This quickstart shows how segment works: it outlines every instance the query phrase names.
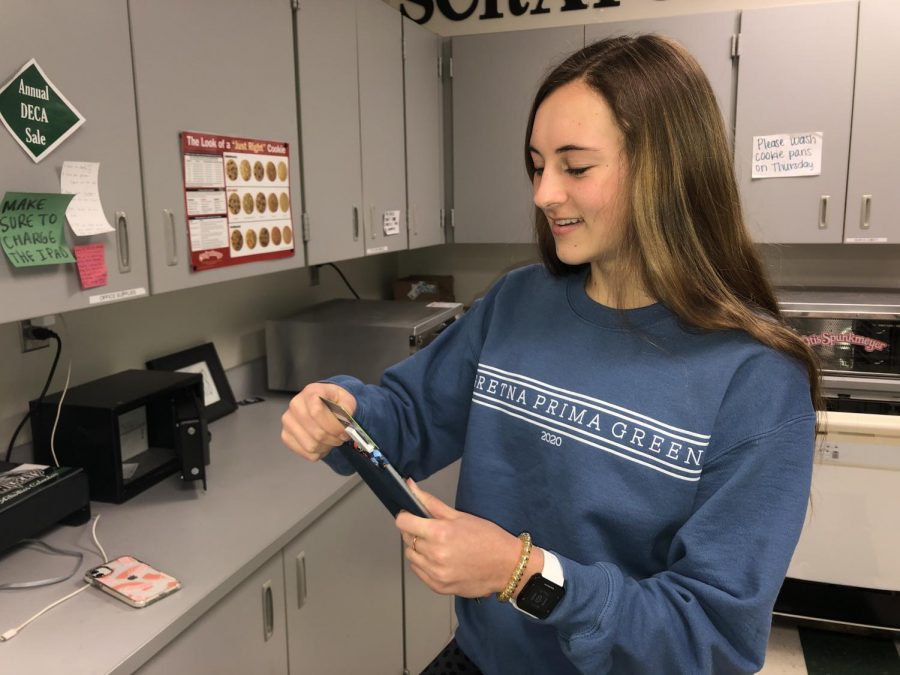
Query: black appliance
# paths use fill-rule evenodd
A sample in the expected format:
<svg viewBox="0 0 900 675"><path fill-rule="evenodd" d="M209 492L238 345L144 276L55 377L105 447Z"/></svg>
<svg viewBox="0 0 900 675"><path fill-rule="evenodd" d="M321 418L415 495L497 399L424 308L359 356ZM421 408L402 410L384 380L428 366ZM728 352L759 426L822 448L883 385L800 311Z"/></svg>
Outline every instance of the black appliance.
<svg viewBox="0 0 900 675"><path fill-rule="evenodd" d="M128 370L71 388L65 394L60 408L61 391L30 402L31 423L36 461L46 464L82 467L88 476L91 500L121 503L180 470L182 479L188 481L201 480L206 489L205 467L209 462L209 437L204 409L202 375L194 373L142 370Z"/></svg>
<svg viewBox="0 0 900 675"><path fill-rule="evenodd" d="M26 539L35 538L48 528L56 524L79 525L87 521L91 514L87 477L82 469L70 467L41 467L4 462L0 462L0 554Z"/></svg>

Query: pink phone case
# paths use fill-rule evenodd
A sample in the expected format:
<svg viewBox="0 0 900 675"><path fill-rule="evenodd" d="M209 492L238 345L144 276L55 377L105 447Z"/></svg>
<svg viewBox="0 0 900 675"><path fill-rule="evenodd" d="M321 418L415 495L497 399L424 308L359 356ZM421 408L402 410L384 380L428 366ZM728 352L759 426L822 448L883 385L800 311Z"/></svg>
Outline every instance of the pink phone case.
<svg viewBox="0 0 900 675"><path fill-rule="evenodd" d="M145 563L130 556L121 556L88 571L85 575L86 580L134 607L143 607L176 591L181 587L180 582L173 577L155 569Z"/></svg>

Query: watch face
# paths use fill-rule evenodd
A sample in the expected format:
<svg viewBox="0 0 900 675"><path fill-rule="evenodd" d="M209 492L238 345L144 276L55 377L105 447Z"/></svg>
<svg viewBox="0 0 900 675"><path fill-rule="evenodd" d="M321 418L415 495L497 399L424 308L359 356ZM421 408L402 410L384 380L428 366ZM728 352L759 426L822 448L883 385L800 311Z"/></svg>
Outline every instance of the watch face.
<svg viewBox="0 0 900 675"><path fill-rule="evenodd" d="M562 598L565 592L564 588L546 579L539 574L535 574L529 579L516 600L516 606L539 619L545 619L551 612Z"/></svg>

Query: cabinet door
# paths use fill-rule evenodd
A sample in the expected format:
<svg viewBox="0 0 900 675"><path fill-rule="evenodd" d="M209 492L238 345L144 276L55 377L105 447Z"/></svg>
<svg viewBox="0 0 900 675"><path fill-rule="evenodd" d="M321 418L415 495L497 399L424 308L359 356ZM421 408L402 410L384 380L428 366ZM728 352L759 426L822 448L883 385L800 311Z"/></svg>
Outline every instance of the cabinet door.
<svg viewBox="0 0 900 675"><path fill-rule="evenodd" d="M82 290L75 264L17 268L0 252L0 323L83 308L102 301L147 295L148 283L133 84L126 6L115 0L87 0L77 3L61 3L48 0L9 0L3 3L4 24L9 27L0 43L1 80L3 85L33 57L52 83L86 119L85 123L37 164L19 146L5 128L0 128L0 195L8 191L60 193L60 170L64 161L100 162L99 188L106 218L117 232L76 238L66 225L65 239L70 246L91 243L102 243L109 279L105 286Z"/></svg>
<svg viewBox="0 0 900 675"><path fill-rule="evenodd" d="M365 222L365 251L367 255L405 249L408 245L405 217L406 199L403 108L403 72L401 14L379 0L359 0L357 7L357 37L359 64L360 129L363 185L363 214Z"/></svg>
<svg viewBox="0 0 900 675"><path fill-rule="evenodd" d="M288 672L285 614L284 578L282 556L279 552L136 672L142 675L168 675L172 673L229 673L282 674Z"/></svg>
<svg viewBox="0 0 900 675"><path fill-rule="evenodd" d="M761 243L836 243L842 241L853 89L857 20L857 2L837 2L750 10L742 12L740 35L735 154L736 168L747 224L754 239ZM751 178L757 150L753 138L781 134L806 134L822 132L821 175L788 177ZM790 162L790 147L785 146L786 152L782 162Z"/></svg>
<svg viewBox="0 0 900 675"><path fill-rule="evenodd" d="M865 0L860 6L853 121L844 236L846 242L861 242L870 241L900 243L900 192L897 188L895 161L900 154L900 87L895 86L900 65L900 41L896 38L900 30L900 4L894 0Z"/></svg>
<svg viewBox="0 0 900 675"><path fill-rule="evenodd" d="M158 293L295 268L305 264L299 243L291 257L233 265L199 272L191 271L187 232L180 132L191 131L288 143L290 155L290 200L294 229L297 233L301 208L294 60L285 57L293 52L290 3L280 0L200 0L189 2L178 0L129 0L136 86L152 291Z"/></svg>
<svg viewBox="0 0 900 675"><path fill-rule="evenodd" d="M531 188L524 164L525 132L533 97L543 77L561 58L584 46L584 30L581 26L464 36L453 39L453 123L454 241L458 243L529 243L533 241L534 207Z"/></svg>
<svg viewBox="0 0 900 675"><path fill-rule="evenodd" d="M443 207L443 107L441 61L441 38L404 16L403 20L404 92L406 131L407 212L409 248L413 249L445 243L442 219Z"/></svg>
<svg viewBox="0 0 900 675"><path fill-rule="evenodd" d="M366 485L360 484L316 521L284 549L286 585L289 661L292 673L316 675L344 675L348 673L365 673L369 675L397 675L403 671L402 629L401 540L389 514Z"/></svg>
<svg viewBox="0 0 900 675"><path fill-rule="evenodd" d="M297 68L299 76L300 114L303 144L304 210L309 222L308 261L310 265L361 257L364 253L364 238L362 232L362 179L360 169L360 137L356 18L356 3L348 0L304 0L295 15L297 40Z"/></svg>
<svg viewBox="0 0 900 675"><path fill-rule="evenodd" d="M728 133L732 133L734 118L734 66L731 54L732 37L737 33L738 12L715 13L607 23L593 24L585 26L585 42L589 44L603 38L618 35L634 35L646 33L657 33L675 39L687 48L698 61L709 79L716 96Z"/></svg>
<svg viewBox="0 0 900 675"><path fill-rule="evenodd" d="M403 567L404 618L405 638L405 669L411 674L420 673L451 639L454 631L454 596L440 595L432 591L418 578L404 558ZM458 461L419 484L422 489L436 496L449 505L454 506L459 474L460 461Z"/></svg>

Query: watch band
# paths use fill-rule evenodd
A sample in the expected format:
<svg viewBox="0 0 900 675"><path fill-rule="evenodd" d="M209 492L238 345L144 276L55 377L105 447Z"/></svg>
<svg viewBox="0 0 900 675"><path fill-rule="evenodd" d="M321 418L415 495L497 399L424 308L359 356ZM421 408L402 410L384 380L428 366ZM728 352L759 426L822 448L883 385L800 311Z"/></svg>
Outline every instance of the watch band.
<svg viewBox="0 0 900 675"><path fill-rule="evenodd" d="M548 580L560 586L564 586L564 572L558 558L550 551L544 550L544 560L541 575Z"/></svg>

